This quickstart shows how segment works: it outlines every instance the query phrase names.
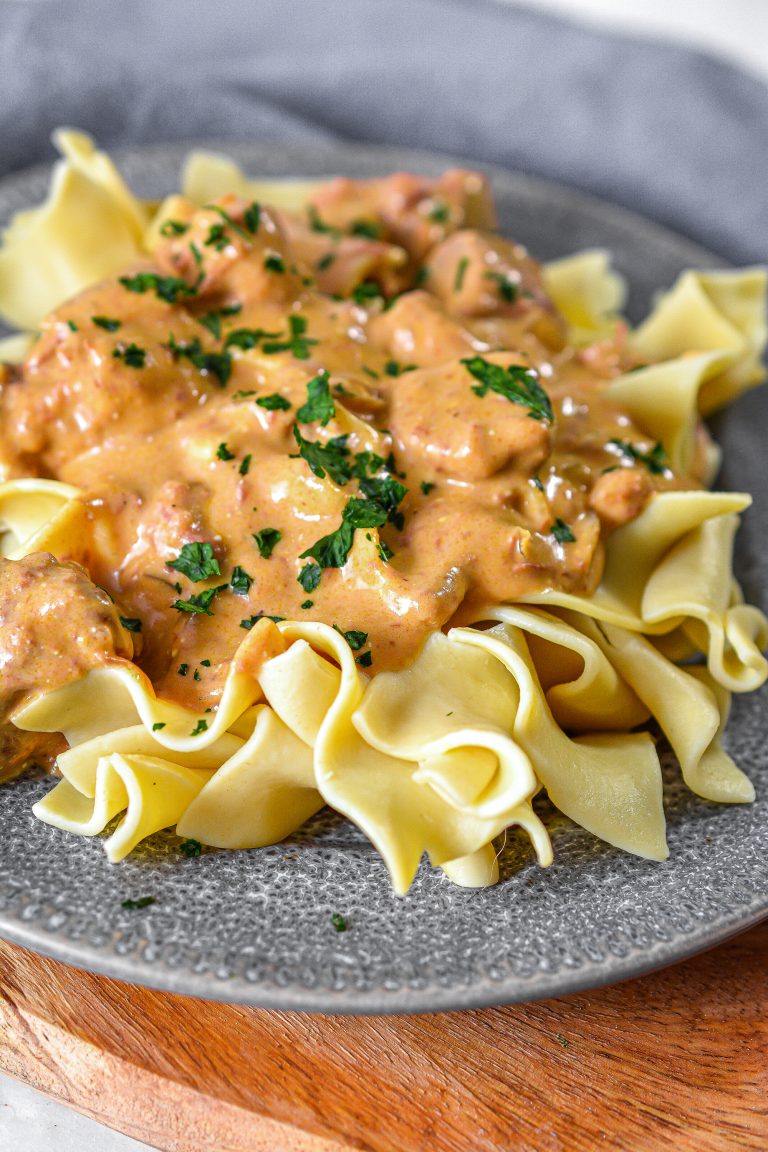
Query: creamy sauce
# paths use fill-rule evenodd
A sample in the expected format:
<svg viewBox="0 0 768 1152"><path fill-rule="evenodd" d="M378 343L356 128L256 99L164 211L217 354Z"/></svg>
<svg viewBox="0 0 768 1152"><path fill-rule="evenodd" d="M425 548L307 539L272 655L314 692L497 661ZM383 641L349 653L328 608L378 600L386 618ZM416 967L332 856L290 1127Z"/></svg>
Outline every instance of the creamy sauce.
<svg viewBox="0 0 768 1152"><path fill-rule="evenodd" d="M162 696L198 709L215 708L244 627L260 614L326 622L346 631L370 674L410 663L429 634L469 615L473 604L514 600L528 591L556 587L587 596L601 579L605 535L638 514L654 489L698 486L698 480L648 463L654 442L606 397L606 382L631 366L619 341L579 352L566 345L565 326L544 292L539 267L525 251L493 232L493 209L481 176L454 171L435 183L402 174L371 182L334 181L318 190L308 218L292 217L231 198L201 212L182 201L147 263L89 289L48 317L23 369L0 388L0 475L52 477L81 487L92 531L56 560L38 556L0 566L0 704L6 718L29 694L73 680L90 667L132 654ZM346 564L323 568L316 588L302 571L315 560L300 555L340 528L350 499L377 503L390 517L382 526L358 528ZM305 441L334 446L342 474L319 476L297 452L296 426ZM551 405L551 414L482 385L494 373L524 390L533 380ZM171 565L193 544L208 545L205 579ZM299 416L319 373L325 421ZM205 611L187 612L175 605L213 590ZM631 444L635 457L610 442Z"/></svg>

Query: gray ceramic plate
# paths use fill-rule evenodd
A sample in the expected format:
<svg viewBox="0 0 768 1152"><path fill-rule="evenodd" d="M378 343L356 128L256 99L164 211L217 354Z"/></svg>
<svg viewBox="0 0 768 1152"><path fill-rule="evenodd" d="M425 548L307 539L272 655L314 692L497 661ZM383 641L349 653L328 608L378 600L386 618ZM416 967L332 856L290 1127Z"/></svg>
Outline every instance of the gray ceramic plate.
<svg viewBox="0 0 768 1152"><path fill-rule="evenodd" d="M0 932L11 940L84 968L172 991L275 1008L346 1012L396 1012L467 1008L558 995L639 975L715 944L768 915L768 727L765 692L736 699L727 739L729 750L755 782L759 800L749 807L715 807L686 792L673 765L666 769L670 859L662 864L636 859L604 845L541 805L552 826L556 863L547 871L535 867L523 836L512 835L501 858L503 882L485 891L465 891L424 865L406 898L394 897L382 861L350 824L331 814L320 815L289 841L268 849L234 853L207 851L199 859L184 859L173 834L158 836L145 850L118 866L108 864L99 841L65 835L32 818L31 805L50 784L26 778L0 789ZM632 286L630 313L636 318L647 309L653 293L686 266L720 263L707 252L639 217L550 183L499 171L492 173L503 228L544 260L595 244L608 247ZM768 486L764 462L768 395L755 393L741 400L720 424L727 464L723 485L751 490L758 498L740 534L738 572L749 598L760 603L758 564L768 556ZM453 162L447 158L362 147L221 146L254 173L369 176L401 167L434 174ZM174 188L184 149L176 146L125 155L122 167L139 193L155 197ZM34 170L0 184L1 216L43 198L47 173ZM122 900L152 894L157 903L142 911L124 911ZM349 930L338 934L330 924L333 911L348 917Z"/></svg>

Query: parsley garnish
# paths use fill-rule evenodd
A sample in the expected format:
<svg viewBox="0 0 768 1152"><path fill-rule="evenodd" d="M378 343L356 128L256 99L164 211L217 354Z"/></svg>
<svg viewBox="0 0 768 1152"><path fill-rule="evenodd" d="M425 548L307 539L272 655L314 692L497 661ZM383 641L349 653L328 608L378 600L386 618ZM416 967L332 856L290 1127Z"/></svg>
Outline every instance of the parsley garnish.
<svg viewBox="0 0 768 1152"><path fill-rule="evenodd" d="M190 734L192 736L196 736L201 734L208 730L208 725L206 719L200 719L197 723L195 727Z"/></svg>
<svg viewBox="0 0 768 1152"><path fill-rule="evenodd" d="M316 269L319 271L327 270L333 263L335 259L335 253L331 252L328 252L316 262Z"/></svg>
<svg viewBox="0 0 768 1152"><path fill-rule="evenodd" d="M304 610L312 608L314 602L310 599L306 599L299 607Z"/></svg>
<svg viewBox="0 0 768 1152"><path fill-rule="evenodd" d="M461 290L466 272L469 265L469 261L467 257L462 257L457 264L453 287L453 292L458 294Z"/></svg>
<svg viewBox="0 0 768 1152"><path fill-rule="evenodd" d="M258 227L258 222L255 228L245 228L232 218L230 214L220 206L213 204L205 205L206 210L212 211L216 212L229 227L237 234L247 241L250 246L252 237L248 234L255 232ZM251 207L258 207L254 205Z"/></svg>
<svg viewBox="0 0 768 1152"><path fill-rule="evenodd" d="M560 518L556 518L550 532L558 543L570 543L576 541L576 537L573 533L569 525Z"/></svg>
<svg viewBox="0 0 768 1152"><path fill-rule="evenodd" d="M217 459L221 461L229 461L235 458L235 453L231 452L225 442L223 442L218 445L216 453Z"/></svg>
<svg viewBox="0 0 768 1152"><path fill-rule="evenodd" d="M383 477L366 477L359 480L359 488L370 501L374 502L386 511L386 517L389 522L393 523L398 530L402 529L404 521L403 514L397 510L408 490L405 486L390 476Z"/></svg>
<svg viewBox="0 0 768 1152"><path fill-rule="evenodd" d="M292 313L288 318L290 333L289 338L276 341L269 341L262 344L262 350L266 355L289 350L295 358L304 360L310 357L310 346L316 345L319 341L305 336L307 325L306 318Z"/></svg>
<svg viewBox="0 0 768 1152"><path fill-rule="evenodd" d="M194 296L197 292L197 286L190 286L184 279L177 277L167 277L151 272L141 272L133 276L124 276L119 278L119 283L129 291L140 294L154 291L158 298L172 304L176 303L179 296Z"/></svg>
<svg viewBox="0 0 768 1152"><path fill-rule="evenodd" d="M189 242L189 248L196 264L201 267L203 263L203 256L198 247L194 242Z"/></svg>
<svg viewBox="0 0 768 1152"><path fill-rule="evenodd" d="M648 452L643 452L626 440L613 439L608 442L620 451L621 455L635 463L642 463L652 475L662 475L669 470L668 457L661 441L657 441L653 448Z"/></svg>
<svg viewBox="0 0 768 1152"><path fill-rule="evenodd" d="M257 533L253 534L260 556L265 559L270 558L276 546L282 537L281 531L274 528L264 528Z"/></svg>
<svg viewBox="0 0 768 1152"><path fill-rule="evenodd" d="M230 242L226 232L224 223L218 223L210 226L208 234L204 242L204 246L212 246L219 252L224 250Z"/></svg>
<svg viewBox="0 0 768 1152"><path fill-rule="evenodd" d="M263 613L258 613L240 621L240 627L246 630L250 630L254 627L256 623L265 618L271 620L275 623L282 621L284 617L275 615L271 615Z"/></svg>
<svg viewBox="0 0 768 1152"><path fill-rule="evenodd" d="M177 670L177 674L185 678L188 672L188 667L189 667L187 663L183 663L179 665Z"/></svg>
<svg viewBox="0 0 768 1152"><path fill-rule="evenodd" d="M378 545L378 553L381 560L386 563L394 556L394 553L383 540L379 540Z"/></svg>
<svg viewBox="0 0 768 1152"><path fill-rule="evenodd" d="M237 565L233 568L232 575L230 581L230 586L233 592L239 595L247 596L253 583L253 579L241 566Z"/></svg>
<svg viewBox="0 0 768 1152"><path fill-rule="evenodd" d="M245 350L251 350L257 347L262 340L268 337L276 337L281 333L269 332L263 329L257 329L241 328L236 329L229 333L225 341L225 348L236 347Z"/></svg>
<svg viewBox="0 0 768 1152"><path fill-rule="evenodd" d="M146 351L142 348L132 342L126 346L119 346L114 349L112 354L114 358L123 360L126 366L133 368L144 368L146 361Z"/></svg>
<svg viewBox="0 0 768 1152"><path fill-rule="evenodd" d="M180 850L183 855L188 858L195 858L200 856L202 852L202 846L200 842L194 839L187 839L180 844Z"/></svg>
<svg viewBox="0 0 768 1152"><path fill-rule="evenodd" d="M284 274L286 270L284 259L278 253L269 253L264 260L264 268L268 271Z"/></svg>
<svg viewBox="0 0 768 1152"><path fill-rule="evenodd" d="M420 487L422 494L426 496L437 486L433 482L421 481Z"/></svg>
<svg viewBox="0 0 768 1152"><path fill-rule="evenodd" d="M368 635L366 632L355 630L343 631L338 625L334 624L334 629L345 639L352 651L358 651L367 643Z"/></svg>
<svg viewBox="0 0 768 1152"><path fill-rule="evenodd" d="M216 594L228 586L222 585L201 592L193 595L187 600L178 599L172 603L172 607L180 611L195 614L204 614L209 616L213 615L210 606Z"/></svg>
<svg viewBox="0 0 768 1152"><path fill-rule="evenodd" d="M395 359L390 359L385 363L384 370L386 374L393 377L397 377L405 372L415 369L418 366L414 364L404 365L400 365Z"/></svg>
<svg viewBox="0 0 768 1152"><path fill-rule="evenodd" d="M505 367L492 363L478 356L460 360L479 383L472 387L472 392L483 398L489 390L497 393L514 403L530 409L529 415L535 419L552 423L554 416L550 400L547 394L538 382L532 370L521 365L512 365Z"/></svg>
<svg viewBox="0 0 768 1152"><path fill-rule="evenodd" d="M506 303L514 303L518 298L520 294L520 288L517 282L509 279L509 274L502 273L497 271L488 271L484 274L484 278L496 282L498 294Z"/></svg>
<svg viewBox="0 0 768 1152"><path fill-rule="evenodd" d="M109 332L115 332L119 330L121 326L121 321L101 315L97 316L95 315L90 318L93 324Z"/></svg>
<svg viewBox="0 0 768 1152"><path fill-rule="evenodd" d="M290 410L292 406L289 400L277 392L269 395L258 398L255 402L258 406L270 411L286 411Z"/></svg>
<svg viewBox="0 0 768 1152"><path fill-rule="evenodd" d="M76 332L79 330L77 325L74 321L70 319L71 320L67 320L67 325L71 332Z"/></svg>
<svg viewBox="0 0 768 1152"><path fill-rule="evenodd" d="M167 237L179 236L184 234L190 229L190 224L181 222L173 219L167 219L161 226L159 231L162 236Z"/></svg>
<svg viewBox="0 0 768 1152"><path fill-rule="evenodd" d="M372 652L369 650L356 657L355 662L361 667L370 667L372 664Z"/></svg>
<svg viewBox="0 0 768 1152"><path fill-rule="evenodd" d="M142 630L142 621L138 618L131 618L120 616L119 618L122 626L128 631L134 633L140 633Z"/></svg>
<svg viewBox="0 0 768 1152"><path fill-rule="evenodd" d="M197 582L221 575L219 564L214 554L213 546L208 542L184 544L176 559L167 563L167 567L179 572L193 582Z"/></svg>
<svg viewBox="0 0 768 1152"><path fill-rule="evenodd" d="M340 230L334 227L325 224L321 219L317 210L313 204L307 204L307 211L310 227L312 231L328 234L337 239L341 236Z"/></svg>
<svg viewBox="0 0 768 1152"><path fill-rule="evenodd" d="M536 476L530 477L530 482L541 492L545 492L544 486L540 478Z"/></svg>
<svg viewBox="0 0 768 1152"><path fill-rule="evenodd" d="M335 416L336 408L330 394L329 381L329 373L322 369L316 376L307 383L307 390L308 400L297 410L296 419L302 423L309 423L319 421L323 427Z"/></svg>
<svg viewBox="0 0 768 1152"><path fill-rule="evenodd" d="M157 731L161 730L166 726L166 722L155 722L152 726L152 731Z"/></svg>
<svg viewBox="0 0 768 1152"><path fill-rule="evenodd" d="M435 199L432 207L428 214L428 219L433 222L438 223L445 223L449 218L449 209L447 204L443 201Z"/></svg>
<svg viewBox="0 0 768 1152"><path fill-rule="evenodd" d="M309 593L315 591L320 582L322 574L322 570L317 563L309 562L301 570L297 580L305 591Z"/></svg>
<svg viewBox="0 0 768 1152"><path fill-rule="evenodd" d="M348 927L348 920L341 914L335 911L331 916L331 923L336 932L342 932L346 931Z"/></svg>
<svg viewBox="0 0 768 1152"><path fill-rule="evenodd" d="M230 317L239 314L242 309L242 305L240 303L224 307L204 314L198 317L198 322L206 328L212 335L217 340L221 338L221 322L223 318Z"/></svg>
<svg viewBox="0 0 768 1152"><path fill-rule="evenodd" d="M379 285L375 281L365 280L355 287L351 294L352 300L358 305L363 307L374 300L383 298L383 293Z"/></svg>
<svg viewBox="0 0 768 1152"><path fill-rule="evenodd" d="M252 458L252 454L246 454L243 458L239 466L238 471L241 476L247 475L249 471Z"/></svg>
<svg viewBox="0 0 768 1152"><path fill-rule="evenodd" d="M327 473L335 483L342 486L350 480L353 471L349 462L349 452L346 446L346 436L335 437L324 444L306 440L297 425L293 425L293 432L299 451L298 455L306 461L314 475L323 480Z"/></svg>
<svg viewBox="0 0 768 1152"><path fill-rule="evenodd" d="M128 910L135 910L145 908L156 903L156 899L151 896L145 896L134 900L129 898L121 902L121 907Z"/></svg>
<svg viewBox="0 0 768 1152"><path fill-rule="evenodd" d="M367 500L351 497L342 514L342 522L338 529L315 542L312 546L300 554L301 560L310 557L316 561L321 568L341 568L346 561L354 541L354 533L357 528L368 528L379 527L384 524L388 517L387 509L372 500ZM306 591L312 591L304 585Z"/></svg>
<svg viewBox="0 0 768 1152"><path fill-rule="evenodd" d="M194 681L199 682L201 681L201 677L200 673L198 669L194 669L193 677Z"/></svg>
<svg viewBox="0 0 768 1152"><path fill-rule="evenodd" d="M207 352L203 350L200 341L196 338L190 341L177 342L172 334L167 345L175 360L182 357L188 359L202 374L214 376L223 388L230 378L232 365L231 358L227 352Z"/></svg>
<svg viewBox="0 0 768 1152"><path fill-rule="evenodd" d="M254 234L259 231L260 223L261 209L259 203L255 201L249 205L244 214L244 224L250 233Z"/></svg>
<svg viewBox="0 0 768 1152"><path fill-rule="evenodd" d="M381 227L377 222L362 219L353 222L349 230L350 234L353 235L375 240L379 239L381 235Z"/></svg>

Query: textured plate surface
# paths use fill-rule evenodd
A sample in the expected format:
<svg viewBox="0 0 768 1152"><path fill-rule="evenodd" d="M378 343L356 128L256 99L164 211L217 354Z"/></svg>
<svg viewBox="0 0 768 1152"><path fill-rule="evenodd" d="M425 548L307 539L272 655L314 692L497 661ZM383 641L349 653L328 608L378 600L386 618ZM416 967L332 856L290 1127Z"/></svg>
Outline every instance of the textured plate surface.
<svg viewBox="0 0 768 1152"><path fill-rule="evenodd" d="M670 859L665 864L643 861L611 849L541 804L553 837L556 863L547 871L537 868L523 834L512 832L501 856L502 882L486 891L462 891L424 863L409 895L393 896L383 862L354 827L327 811L282 845L246 852L205 852L199 859L184 859L175 836L164 833L118 867L108 864L99 841L66 835L34 819L30 806L51 785L28 778L0 788L0 933L11 940L84 968L167 990L269 1007L337 1012L393 1012L467 1008L557 995L635 976L715 944L768 914L768 692L735 700L726 746L754 781L759 796L754 806L715 806L687 793L673 764L664 766ZM549 183L495 170L493 177L503 231L525 243L543 260L593 244L608 248L631 285L630 316L642 317L657 289L668 285L681 268L722 263L703 250L640 217ZM768 394L757 392L741 399L720 422L718 433L726 451L723 486L752 491L758 499L739 535L737 571L749 598L764 607L768 551L768 479L764 462ZM390 150L222 145L254 174L378 175L399 167L435 174L453 162L447 158ZM175 188L183 149L175 145L119 157L130 182L142 195L158 196ZM48 174L38 169L0 183L0 218L43 198ZM122 900L152 894L157 903L141 911L124 911ZM347 916L350 930L337 934L329 919L334 911Z"/></svg>

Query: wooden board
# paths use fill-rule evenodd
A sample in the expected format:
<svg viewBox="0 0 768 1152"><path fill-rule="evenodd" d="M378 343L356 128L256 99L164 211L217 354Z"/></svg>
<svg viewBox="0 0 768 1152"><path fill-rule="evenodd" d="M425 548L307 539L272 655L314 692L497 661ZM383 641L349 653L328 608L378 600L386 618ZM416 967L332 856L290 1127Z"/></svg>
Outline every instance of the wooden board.
<svg viewBox="0 0 768 1152"><path fill-rule="evenodd" d="M163 994L87 974L0 942L0 1068L85 1113L168 1152L518 1152L591 1152L597 1147L635 1152L672 1148L677 1152L726 1152L768 1149L768 923L713 951L657 974L597 992L504 1009L407 1017L326 1017L248 1009Z"/></svg>

